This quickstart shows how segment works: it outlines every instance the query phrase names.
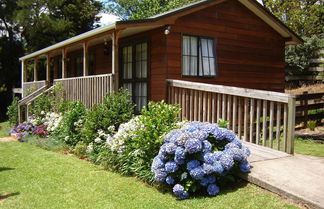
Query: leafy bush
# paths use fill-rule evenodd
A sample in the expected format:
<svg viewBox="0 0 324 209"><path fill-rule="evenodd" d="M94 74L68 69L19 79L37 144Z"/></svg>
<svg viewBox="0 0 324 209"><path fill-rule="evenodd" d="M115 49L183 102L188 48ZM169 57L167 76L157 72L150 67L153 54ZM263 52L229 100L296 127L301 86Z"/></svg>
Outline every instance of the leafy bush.
<svg viewBox="0 0 324 209"><path fill-rule="evenodd" d="M98 104L94 105L93 109L87 113L85 120L83 132L85 136L85 143L87 144L92 143L94 139L98 137L98 130L103 130L107 133L107 128L113 126L118 130L119 125L129 120L133 117L134 105L130 97L130 93L125 89L121 89L117 92L113 93L109 95L103 100L102 104Z"/></svg>
<svg viewBox="0 0 324 209"><path fill-rule="evenodd" d="M14 126L18 125L19 121L18 120L18 104L19 98L17 97L15 97L12 102L10 106L8 106L7 113L8 118L10 125Z"/></svg>
<svg viewBox="0 0 324 209"><path fill-rule="evenodd" d="M217 124L204 123L198 122L192 122L180 129L171 130L164 138L164 143L161 147L158 154L154 159L151 167L154 174L155 181L160 182L164 182L173 187L173 193L181 199L189 198L189 194L193 194L199 191L206 192L213 197L218 194L220 190L218 184L237 167L243 172L249 172L250 164L246 161L250 153L248 148L242 145L241 141L237 139L233 132L224 128L220 128Z"/></svg>
<svg viewBox="0 0 324 209"><path fill-rule="evenodd" d="M176 106L169 105L162 101L158 103L151 102L142 110L141 115L125 124L122 124L116 134L107 140L108 151L104 152L101 156L105 165L109 169L115 169L123 174L130 175L132 174L147 182L152 183L153 181L153 176L151 170L150 172L151 163L154 157L158 152L159 148L163 142L163 135L167 133L171 130L176 127L179 120L178 116L180 109Z"/></svg>
<svg viewBox="0 0 324 209"><path fill-rule="evenodd" d="M86 108L81 102L77 101L69 102L65 102L60 105L59 110L60 112L64 112L64 114L59 126L56 130L53 135L54 135L60 139L61 141L65 141L65 143L69 146L74 147L82 138L82 134L81 130L83 126L84 120L85 114L86 116L87 110Z"/></svg>
<svg viewBox="0 0 324 209"><path fill-rule="evenodd" d="M307 126L306 124L307 128L308 128L312 131L314 131L316 127L317 126L316 121L307 121Z"/></svg>
<svg viewBox="0 0 324 209"><path fill-rule="evenodd" d="M80 141L76 144L76 145L73 150L73 153L77 155L79 157L84 158L86 156L86 152L87 146L84 142Z"/></svg>
<svg viewBox="0 0 324 209"><path fill-rule="evenodd" d="M315 51L319 49L324 47L324 40L315 36L309 38L305 37L304 39L305 43L298 45L293 45L287 46L285 51L286 63L286 68L290 70L291 73L296 74L303 72L309 68L310 66L310 61L311 59L316 57Z"/></svg>

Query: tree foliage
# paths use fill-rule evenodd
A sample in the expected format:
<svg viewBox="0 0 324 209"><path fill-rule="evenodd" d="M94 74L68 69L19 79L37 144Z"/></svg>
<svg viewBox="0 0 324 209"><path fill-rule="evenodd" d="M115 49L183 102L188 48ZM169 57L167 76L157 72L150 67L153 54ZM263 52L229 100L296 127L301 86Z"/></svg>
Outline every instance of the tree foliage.
<svg viewBox="0 0 324 209"><path fill-rule="evenodd" d="M277 17L281 20L294 31L301 36L311 37L313 35L318 35L324 33L323 17L324 19L324 5L323 1L315 0L262 0L263 5L267 8Z"/></svg>
<svg viewBox="0 0 324 209"><path fill-rule="evenodd" d="M127 0L107 0L105 1L104 1L106 5L107 11L114 14L118 16L122 19L140 19L149 17L169 10L178 7L194 2L199 1L197 0L135 0L131 1Z"/></svg>
<svg viewBox="0 0 324 209"><path fill-rule="evenodd" d="M90 30L97 26L94 24L101 19L97 15L102 8L102 4L95 0L17 0L18 8L16 12L16 19L22 29L22 36L27 44L27 51L34 51L51 45L68 38Z"/></svg>

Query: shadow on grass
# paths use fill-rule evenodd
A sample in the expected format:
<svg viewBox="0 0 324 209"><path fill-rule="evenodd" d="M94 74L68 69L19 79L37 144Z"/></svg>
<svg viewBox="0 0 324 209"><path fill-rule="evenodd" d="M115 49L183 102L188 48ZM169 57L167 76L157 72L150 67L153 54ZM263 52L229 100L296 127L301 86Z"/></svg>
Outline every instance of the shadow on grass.
<svg viewBox="0 0 324 209"><path fill-rule="evenodd" d="M0 194L0 201L5 200L7 198L21 194L19 193L21 192L16 192L14 193L4 194Z"/></svg>
<svg viewBox="0 0 324 209"><path fill-rule="evenodd" d="M10 170L14 170L15 168L4 167L0 167L0 172Z"/></svg>

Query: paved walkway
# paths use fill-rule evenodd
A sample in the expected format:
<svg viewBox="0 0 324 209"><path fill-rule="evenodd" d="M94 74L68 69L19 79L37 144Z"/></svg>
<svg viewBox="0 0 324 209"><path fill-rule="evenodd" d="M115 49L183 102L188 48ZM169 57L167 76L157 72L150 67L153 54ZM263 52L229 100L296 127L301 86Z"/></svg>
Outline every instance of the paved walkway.
<svg viewBox="0 0 324 209"><path fill-rule="evenodd" d="M278 194L295 200L303 203L312 208L317 208L324 209L324 158L296 154L293 156L267 148L248 143L246 143L250 148L252 153L248 160L250 161L253 167L248 175L241 175L241 177L259 186Z"/></svg>
<svg viewBox="0 0 324 209"><path fill-rule="evenodd" d="M15 141L16 139L15 138L10 136L11 137L6 137L0 138L0 142L11 141Z"/></svg>

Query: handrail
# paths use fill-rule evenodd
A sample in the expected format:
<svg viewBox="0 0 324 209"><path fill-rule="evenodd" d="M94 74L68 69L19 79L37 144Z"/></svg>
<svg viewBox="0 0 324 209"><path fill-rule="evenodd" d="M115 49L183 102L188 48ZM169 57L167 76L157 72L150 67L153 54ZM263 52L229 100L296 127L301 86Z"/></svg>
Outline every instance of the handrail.
<svg viewBox="0 0 324 209"><path fill-rule="evenodd" d="M179 80L167 79L167 81L170 86L189 89L196 90L211 92L224 94L228 94L236 96L247 97L256 99L260 99L279 102L288 103L290 97L291 98L295 98L295 96L290 94L276 92L260 90L244 88L236 87L225 86L221 85L209 84L201 83L186 81Z"/></svg>
<svg viewBox="0 0 324 209"><path fill-rule="evenodd" d="M38 89L29 95L25 97L18 102L18 105L22 105L28 103L28 101L34 97L40 95L38 94L43 94L41 93L49 87L46 85Z"/></svg>
<svg viewBox="0 0 324 209"><path fill-rule="evenodd" d="M54 82L60 81L71 80L80 79L95 78L108 76L112 76L114 74L109 73L111 74L104 74L96 75L86 76L72 77L68 78L54 79Z"/></svg>

